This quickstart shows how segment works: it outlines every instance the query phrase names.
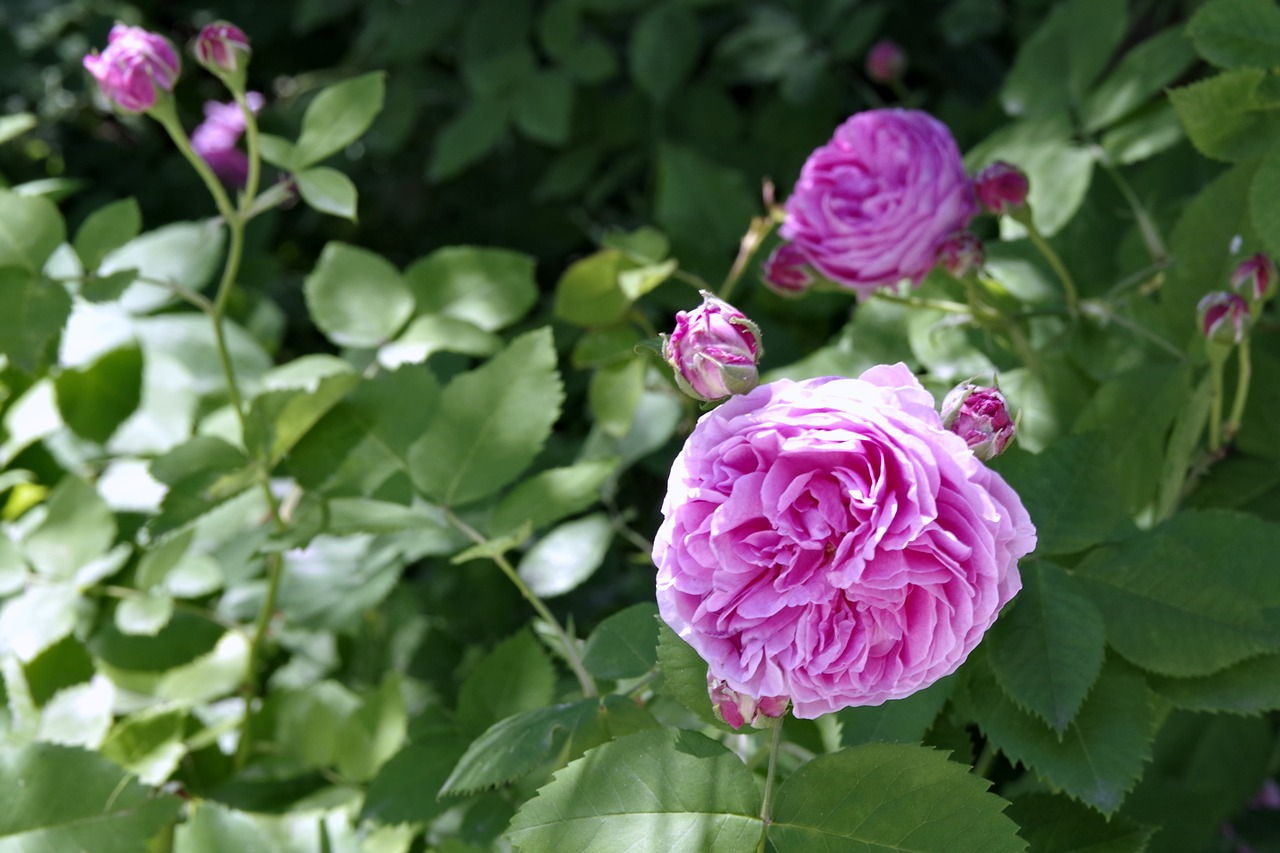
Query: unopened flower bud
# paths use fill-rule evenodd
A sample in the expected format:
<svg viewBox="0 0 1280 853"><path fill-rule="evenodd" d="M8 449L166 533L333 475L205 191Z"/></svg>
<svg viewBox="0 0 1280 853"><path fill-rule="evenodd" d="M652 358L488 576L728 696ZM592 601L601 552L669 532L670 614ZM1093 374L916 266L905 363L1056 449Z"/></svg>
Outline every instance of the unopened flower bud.
<svg viewBox="0 0 1280 853"><path fill-rule="evenodd" d="M224 21L218 21L203 27L196 39L194 50L197 61L203 66L215 74L234 74L243 72L251 52L250 43L245 33L239 27Z"/></svg>
<svg viewBox="0 0 1280 853"><path fill-rule="evenodd" d="M974 192L981 207L988 212L996 215L1012 213L1025 205L1029 189L1029 182L1025 173L1015 165L1002 161L997 161L982 169L974 179Z"/></svg>
<svg viewBox="0 0 1280 853"><path fill-rule="evenodd" d="M938 263L949 273L957 278L962 278L972 272L981 268L985 259L984 248L980 239L972 232L966 230L953 233L938 247Z"/></svg>
<svg viewBox="0 0 1280 853"><path fill-rule="evenodd" d="M1262 302L1271 298L1277 289L1277 269L1275 264L1266 254L1258 253L1244 260L1238 264L1231 277L1231 285L1233 290L1252 302Z"/></svg>
<svg viewBox="0 0 1280 853"><path fill-rule="evenodd" d="M1007 400L997 388L963 382L952 389L943 400L941 411L943 426L963 438L977 458L987 461L1001 454L1012 440L1016 431L1016 422L1010 417Z"/></svg>
<svg viewBox="0 0 1280 853"><path fill-rule="evenodd" d="M703 401L715 401L731 395L744 394L755 388L759 380L757 364L761 353L759 328L737 309L703 290L703 304L691 312L677 312L675 330L664 340L663 355L674 370L677 384L686 394Z"/></svg>
<svg viewBox="0 0 1280 853"><path fill-rule="evenodd" d="M890 39L882 39L874 44L868 52L865 62L865 69L868 77L875 82L882 84L888 84L900 79L905 70L907 61L905 53L899 45Z"/></svg>
<svg viewBox="0 0 1280 853"><path fill-rule="evenodd" d="M735 729L740 729L745 723L759 729L774 727L785 714L789 705L789 699L785 697L766 697L758 699L735 691L729 687L726 681L718 679L708 672L708 691L716 718Z"/></svg>
<svg viewBox="0 0 1280 853"><path fill-rule="evenodd" d="M762 274L764 282L770 289L782 295L789 296L797 295L809 289L815 282L814 273L802 249L792 243L783 243L776 248L762 266Z"/></svg>
<svg viewBox="0 0 1280 853"><path fill-rule="evenodd" d="M179 56L169 41L163 37L140 28L117 24L112 27L108 37L108 45L100 54L95 50L83 58L83 65L96 80L103 95L116 107L126 112L141 113L151 109L156 103L160 92L172 92L181 69Z"/></svg>
<svg viewBox="0 0 1280 853"><path fill-rule="evenodd" d="M1208 294L1200 300L1197 309L1201 330L1206 339L1211 342L1224 345L1233 345L1241 343L1248 329L1250 318L1249 306L1245 299L1236 293L1221 291Z"/></svg>

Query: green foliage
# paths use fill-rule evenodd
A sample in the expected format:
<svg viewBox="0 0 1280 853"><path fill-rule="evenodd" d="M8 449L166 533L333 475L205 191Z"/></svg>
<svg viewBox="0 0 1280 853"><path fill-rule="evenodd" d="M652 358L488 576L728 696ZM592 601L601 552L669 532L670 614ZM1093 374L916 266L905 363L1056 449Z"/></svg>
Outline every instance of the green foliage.
<svg viewBox="0 0 1280 853"><path fill-rule="evenodd" d="M1260 0L1215 0L1200 8L1188 24L1187 31L1200 55L1219 67L1232 68L1241 66L1270 67L1280 63L1280 13L1274 5Z"/></svg>
<svg viewBox="0 0 1280 853"><path fill-rule="evenodd" d="M329 243L314 271L306 280L304 288L309 310L317 326L336 344L344 346L372 347L390 340L410 317L413 310L413 296L398 270L379 255L344 243Z"/></svg>
<svg viewBox="0 0 1280 853"><path fill-rule="evenodd" d="M141 213L136 199L128 198L103 206L88 217L76 232L74 243L75 251L86 270L95 270L109 253L121 247L138 236L141 231Z"/></svg>
<svg viewBox="0 0 1280 853"><path fill-rule="evenodd" d="M649 603L639 603L614 614L603 621L588 637L584 651L583 663L592 674L599 678L614 679L639 677L650 671L657 662L658 616L655 605Z"/></svg>
<svg viewBox="0 0 1280 853"><path fill-rule="evenodd" d="M293 171L301 171L325 159L362 136L382 108L385 85L385 75L379 71L350 79L325 89L312 100L303 118L301 131L288 164Z"/></svg>
<svg viewBox="0 0 1280 853"><path fill-rule="evenodd" d="M1080 105L1090 85L1104 69L1111 55L1123 38L1126 28L1125 7L1102 0L1071 0L1055 7L1040 27L1021 47L1001 91L1001 102L1009 115L1044 116Z"/></svg>

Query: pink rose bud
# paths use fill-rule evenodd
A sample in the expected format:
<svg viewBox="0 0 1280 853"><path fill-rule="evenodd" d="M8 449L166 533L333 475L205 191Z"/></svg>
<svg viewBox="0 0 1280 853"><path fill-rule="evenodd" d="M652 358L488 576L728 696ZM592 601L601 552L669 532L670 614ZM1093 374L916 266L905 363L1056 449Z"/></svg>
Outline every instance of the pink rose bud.
<svg viewBox="0 0 1280 853"><path fill-rule="evenodd" d="M1012 212L1024 206L1029 190L1029 183L1026 174L1016 166L1003 161L996 161L980 171L974 180L974 191L979 203L986 212L998 215Z"/></svg>
<svg viewBox="0 0 1280 853"><path fill-rule="evenodd" d="M1241 343L1248 328L1250 313L1248 304L1243 297L1235 293L1221 291L1208 294L1201 299L1197 307L1201 330L1207 340L1221 344L1232 345Z"/></svg>
<svg viewBox="0 0 1280 853"><path fill-rule="evenodd" d="M832 139L809 155L787 204L779 236L798 245L813 268L832 282L855 291L863 299L879 288L896 286L905 278L918 285L936 264L939 244L951 234L966 227L976 211L973 192L955 141L947 127L921 110L879 109L857 113L837 128Z"/></svg>
<svg viewBox="0 0 1280 853"><path fill-rule="evenodd" d="M888 84L900 79L906 68L906 54L898 44L889 39L882 39L873 45L866 56L865 69L868 77L879 84Z"/></svg>
<svg viewBox="0 0 1280 853"><path fill-rule="evenodd" d="M759 380L757 365L761 354L759 329L741 311L703 290L703 304L691 312L677 312L675 329L664 342L664 358L674 368L677 385L687 394L702 401L715 401L731 395L744 394L755 388Z"/></svg>
<svg viewBox="0 0 1280 853"><path fill-rule="evenodd" d="M793 243L784 243L778 246L762 266L763 281L770 289L784 296L795 296L807 290L815 283L814 274L802 250Z"/></svg>
<svg viewBox="0 0 1280 853"><path fill-rule="evenodd" d="M234 25L224 21L219 21L205 26L199 33L194 46L195 57L200 64L214 73L233 73L243 69L251 53L250 43L244 32Z"/></svg>
<svg viewBox="0 0 1280 853"><path fill-rule="evenodd" d="M985 259L984 248L980 239L972 232L966 230L957 232L949 237L939 246L938 263L948 272L956 278L962 278L972 272L981 268Z"/></svg>
<svg viewBox="0 0 1280 853"><path fill-rule="evenodd" d="M1277 267L1266 254L1258 253L1242 261L1236 268L1231 277L1231 283L1233 290L1252 301L1258 302L1270 299L1275 292L1277 284Z"/></svg>
<svg viewBox="0 0 1280 853"><path fill-rule="evenodd" d="M138 27L115 24L108 35L108 47L100 53L95 50L83 58L83 65L96 80L104 96L114 105L125 112L142 113L155 106L160 90L171 92L181 70L179 55L167 39Z"/></svg>
<svg viewBox="0 0 1280 853"><path fill-rule="evenodd" d="M963 438L977 458L987 461L1001 454L1012 440L1016 431L1016 424L1010 416L1006 399L998 389L965 382L958 385L949 392L943 400L941 412L943 426Z"/></svg>
<svg viewBox="0 0 1280 853"><path fill-rule="evenodd" d="M708 671L708 691L716 718L737 730L747 723L754 728L770 728L777 724L787 710L789 703L788 697L766 697L758 699L735 691L729 687L726 681L718 679Z"/></svg>

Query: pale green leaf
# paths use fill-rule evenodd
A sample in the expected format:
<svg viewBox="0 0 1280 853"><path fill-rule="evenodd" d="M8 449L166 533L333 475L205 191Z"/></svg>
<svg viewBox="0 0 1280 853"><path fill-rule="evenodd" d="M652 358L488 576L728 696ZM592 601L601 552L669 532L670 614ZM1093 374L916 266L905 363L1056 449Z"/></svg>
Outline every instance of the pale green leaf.
<svg viewBox="0 0 1280 853"><path fill-rule="evenodd" d="M303 290L312 319L330 340L342 346L373 347L391 340L413 313L413 296L399 271L382 256L364 249L334 241L326 245L315 268L304 282Z"/></svg>
<svg viewBox="0 0 1280 853"><path fill-rule="evenodd" d="M1113 124L1142 105L1168 85L1180 77L1195 58L1190 44L1180 28L1170 28L1141 42L1126 54L1122 60L1088 96L1082 108L1082 121L1087 132L1095 132Z"/></svg>
<svg viewBox="0 0 1280 853"><path fill-rule="evenodd" d="M508 835L517 850L529 853L590 849L595 853L617 853L636 850L660 850L666 853L737 853L754 848L763 830L758 814L761 797L751 774L736 756L719 744L695 732L663 729L639 732L595 748L560 772L515 814Z"/></svg>
<svg viewBox="0 0 1280 853"><path fill-rule="evenodd" d="M118 604L115 613L115 625L123 634L154 636L169 622L174 610L174 601L170 596L164 595L147 594L126 598Z"/></svg>
<svg viewBox="0 0 1280 853"><path fill-rule="evenodd" d="M43 706L36 738L41 741L95 749L101 745L112 722L112 707L117 693L110 681L100 675L90 681L57 691Z"/></svg>
<svg viewBox="0 0 1280 853"><path fill-rule="evenodd" d="M189 713L186 709L157 707L138 711L118 721L108 734L101 747L102 754L136 775L146 784L157 785L167 780L187 751L183 742L185 726Z"/></svg>
<svg viewBox="0 0 1280 853"><path fill-rule="evenodd" d="M579 326L590 327L608 326L622 319L630 306L630 300L620 287L620 274L635 268L635 264L616 249L604 249L575 262L564 272L556 286L555 313L558 318Z"/></svg>
<svg viewBox="0 0 1280 853"><path fill-rule="evenodd" d="M280 461L322 417L342 400L359 382L359 376L353 370L324 377L312 387L302 390L287 390L269 391L257 396L250 405L246 420L245 442L252 454L274 465Z"/></svg>
<svg viewBox="0 0 1280 853"><path fill-rule="evenodd" d="M431 314L416 317L397 339L382 346L378 352L378 363L389 369L394 369L403 365L420 363L436 352L452 352L475 356L491 356L502 348L502 339L466 320L444 315Z"/></svg>
<svg viewBox="0 0 1280 853"><path fill-rule="evenodd" d="M191 803L189 818L177 828L174 840L174 853L271 853L279 849L276 842L248 815L212 801Z"/></svg>
<svg viewBox="0 0 1280 853"><path fill-rule="evenodd" d="M392 671L383 680L378 690L365 697L340 731L335 756L337 769L344 777L363 782L372 779L380 767L398 751L404 742L407 726L407 718L400 676Z"/></svg>
<svg viewBox="0 0 1280 853"><path fill-rule="evenodd" d="M91 850L95 853L135 853L145 847L147 841L175 818L181 802L177 797L157 795L130 779L126 771L95 754L76 748L39 743L15 749L0 749L0 788L7 792L0 810L0 849L8 853L34 853L58 850Z"/></svg>
<svg viewBox="0 0 1280 853"><path fill-rule="evenodd" d="M37 197L24 197L0 189L0 267L17 267L33 274L40 273L49 257L65 239L65 226L56 206L48 199Z"/></svg>
<svg viewBox="0 0 1280 853"><path fill-rule="evenodd" d="M645 382L648 365L645 358L633 358L598 368L592 376L588 390L588 403L594 420L608 435L619 438L627 434L633 425L640 400L645 388Z"/></svg>
<svg viewBox="0 0 1280 853"><path fill-rule="evenodd" d="M340 150L363 135L382 108L385 88L385 72L375 71L328 87L318 94L309 105L304 115L300 134L295 147L290 165L295 170L304 169Z"/></svg>
<svg viewBox="0 0 1280 853"><path fill-rule="evenodd" d="M1017 825L1002 813L1008 803L987 791L991 783L970 773L968 766L947 760L946 754L929 748L902 744L869 744L818 756L800 767L778 787L768 837L778 853L801 853L818 849L836 851L945 851L949 853L1015 853L1026 850L1026 843L1017 836Z"/></svg>
<svg viewBox="0 0 1280 853"><path fill-rule="evenodd" d="M1104 622L1101 614L1072 577L1054 564L1036 561L1022 566L1023 588L986 637L987 658L999 684L1022 707L1036 714L1062 733L1074 717L1102 669L1105 653Z"/></svg>
<svg viewBox="0 0 1280 853"><path fill-rule="evenodd" d="M10 141L37 126L38 120L34 114L23 112L0 116L0 144Z"/></svg>
<svg viewBox="0 0 1280 853"><path fill-rule="evenodd" d="M487 332L493 332L511 325L524 317L537 301L538 290L535 278L535 260L529 255L504 249L473 246L450 246L438 250L412 264L405 272L405 279L415 298L417 315L438 314L466 321Z"/></svg>
<svg viewBox="0 0 1280 853"><path fill-rule="evenodd" d="M48 514L23 543L24 554L37 572L54 579L67 580L75 576L77 571L109 549L116 536L115 519L110 509L94 487L69 474L50 492L46 502Z"/></svg>
<svg viewBox="0 0 1280 853"><path fill-rule="evenodd" d="M560 524L548 532L532 546L519 562L517 569L520 577L536 595L546 598L562 595L573 590L590 578L602 563L614 536L613 523L606 513L600 512Z"/></svg>
<svg viewBox="0 0 1280 853"><path fill-rule="evenodd" d="M519 483L495 508L491 521L491 528L496 534L511 531L528 521L535 530L587 508L599 501L601 486L617 468L619 460L615 457L582 462L571 466L543 471Z"/></svg>
<svg viewBox="0 0 1280 853"><path fill-rule="evenodd" d="M317 211L351 220L357 222L357 191L353 182L344 174L338 170L326 167L313 167L294 174L299 193L306 204Z"/></svg>
<svg viewBox="0 0 1280 853"><path fill-rule="evenodd" d="M217 219L204 222L178 222L145 232L119 248L108 253L99 266L98 274L106 276L126 270L135 270L138 276L157 281L174 283L193 291L200 291L212 280L222 261L226 232ZM145 313L173 302L176 298L168 287L158 284L136 281L124 291L121 301L125 308L134 313ZM207 317L191 316L189 320L197 320L208 326ZM216 362L210 362L210 366L216 369Z"/></svg>
<svg viewBox="0 0 1280 853"><path fill-rule="evenodd" d="M100 207L86 218L76 233L74 247L86 271L96 270L106 255L138 236L141 230L141 213L135 198L127 198Z"/></svg>
<svg viewBox="0 0 1280 853"><path fill-rule="evenodd" d="M409 454L414 483L430 498L454 506L488 496L518 477L542 449L560 412L563 395L550 328L545 327L522 335L485 365L453 379L442 392L437 412Z"/></svg>

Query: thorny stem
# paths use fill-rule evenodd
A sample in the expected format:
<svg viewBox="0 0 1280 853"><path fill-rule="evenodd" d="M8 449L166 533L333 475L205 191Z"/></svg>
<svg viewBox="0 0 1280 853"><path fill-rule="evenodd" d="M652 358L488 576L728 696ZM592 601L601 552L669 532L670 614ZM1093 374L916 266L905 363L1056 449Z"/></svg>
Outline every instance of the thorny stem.
<svg viewBox="0 0 1280 853"><path fill-rule="evenodd" d="M566 659L579 683L584 696L588 698L598 696L598 690L592 677L586 670L578 653L575 642L543 602L525 583L516 570L502 553L490 557L544 621L552 627L564 649ZM449 521L477 545L485 545L488 541L485 536L457 516L453 511L446 507L444 512Z"/></svg>

